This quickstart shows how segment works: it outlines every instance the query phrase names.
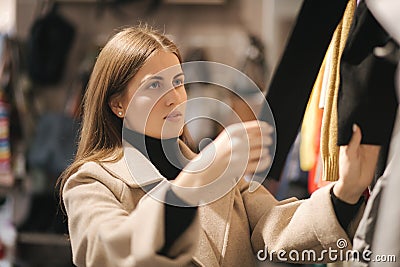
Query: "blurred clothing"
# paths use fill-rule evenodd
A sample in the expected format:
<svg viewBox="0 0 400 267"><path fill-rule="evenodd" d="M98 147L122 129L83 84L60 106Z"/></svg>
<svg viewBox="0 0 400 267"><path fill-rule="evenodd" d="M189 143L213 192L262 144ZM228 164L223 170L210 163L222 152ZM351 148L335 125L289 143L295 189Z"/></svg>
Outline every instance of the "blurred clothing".
<svg viewBox="0 0 400 267"><path fill-rule="evenodd" d="M281 60L274 73L266 97L275 118L277 137L278 141L274 160L269 173L269 177L279 180L284 166L286 157L301 125L301 121L314 83L334 32L338 24L342 18L348 2L347 0L322 1L318 0L312 0L308 1L304 1L293 30L289 38ZM260 119L265 119L267 107L264 106L264 110L260 114Z"/></svg>
<svg viewBox="0 0 400 267"><path fill-rule="evenodd" d="M338 164L339 154L339 149L337 145L337 136L338 132L337 127L337 106L338 92L340 81L340 59L344 49L356 7L356 0L350 0L348 3L342 19L336 29L330 44L330 59L326 64L325 68L329 68L329 74L325 96L325 98L321 129L321 153L323 164L323 180L332 181L337 181L339 176Z"/></svg>

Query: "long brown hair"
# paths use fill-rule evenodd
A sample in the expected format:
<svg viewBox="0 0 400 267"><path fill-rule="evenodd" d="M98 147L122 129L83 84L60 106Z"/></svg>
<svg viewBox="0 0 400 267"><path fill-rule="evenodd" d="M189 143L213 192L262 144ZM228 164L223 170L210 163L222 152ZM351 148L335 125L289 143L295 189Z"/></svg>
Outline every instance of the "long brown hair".
<svg viewBox="0 0 400 267"><path fill-rule="evenodd" d="M175 44L165 36L153 29L147 26L126 28L115 34L107 43L99 54L91 75L83 100L83 110L79 141L76 155L74 161L61 175L58 182L60 186L60 201L62 198L62 191L67 179L81 167L85 163L91 161L117 161L123 157L122 140L122 130L123 120L114 114L109 106L110 98L116 96L123 96L127 89L127 85L153 53L160 51L173 52L182 64L182 60L179 51ZM189 143L191 139L186 127L184 127L183 133L180 137L184 142Z"/></svg>

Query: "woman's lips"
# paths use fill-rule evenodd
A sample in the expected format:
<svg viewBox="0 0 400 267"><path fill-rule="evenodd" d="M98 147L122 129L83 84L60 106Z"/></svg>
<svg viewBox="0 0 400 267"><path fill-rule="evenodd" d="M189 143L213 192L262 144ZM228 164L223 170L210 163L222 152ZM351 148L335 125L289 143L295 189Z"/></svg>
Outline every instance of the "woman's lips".
<svg viewBox="0 0 400 267"><path fill-rule="evenodd" d="M163 119L165 119L169 121L174 121L172 122L180 121L182 117L182 113L178 111L174 111L172 112L167 116Z"/></svg>

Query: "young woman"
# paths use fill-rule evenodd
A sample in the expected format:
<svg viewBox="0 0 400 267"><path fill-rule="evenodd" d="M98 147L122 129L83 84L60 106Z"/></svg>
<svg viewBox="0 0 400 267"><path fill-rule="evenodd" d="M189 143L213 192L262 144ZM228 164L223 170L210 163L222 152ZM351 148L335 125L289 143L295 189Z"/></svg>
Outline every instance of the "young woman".
<svg viewBox="0 0 400 267"><path fill-rule="evenodd" d="M341 238L349 244L358 221L355 215L360 208L362 200L361 195L372 179L371 163L375 160L375 152L360 149L361 131L356 126L350 146L341 148L340 181L315 192L310 199L301 201L295 199L279 202L264 188L260 187L253 192L249 192L249 183L240 178L245 174L254 173L267 168L271 158L266 147L270 141L271 127L263 122L253 121L229 126L203 151L197 155L190 150L187 144L189 137L184 122L186 96L180 55L177 48L169 39L155 31L147 28L126 28L112 37L99 54L84 98L83 118L78 151L74 162L60 177L62 197L67 213L74 265L84 266L255 266L260 251L299 250L313 249L317 254L328 248L337 249L336 242ZM324 257L315 260L328 261L327 255L322 253ZM373 155L364 159L363 155Z"/></svg>

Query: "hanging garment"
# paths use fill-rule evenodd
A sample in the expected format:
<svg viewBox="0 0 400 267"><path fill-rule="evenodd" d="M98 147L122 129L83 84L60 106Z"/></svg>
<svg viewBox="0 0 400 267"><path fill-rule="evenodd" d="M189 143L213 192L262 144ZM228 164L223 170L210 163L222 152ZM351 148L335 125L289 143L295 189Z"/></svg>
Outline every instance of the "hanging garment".
<svg viewBox="0 0 400 267"><path fill-rule="evenodd" d="M395 124L392 135L388 157L388 166L384 173L387 175L387 185L378 208L380 212L378 216L373 238L372 250L375 255L392 255L396 257L397 262L385 262L385 266L391 267L398 266L398 262L400 258L400 226L397 222L400 217L399 197L400 179L400 169L398 163L400 160L400 110L398 107ZM396 40L397 44L400 44L400 27L398 16L400 9L400 2L391 0L382 0L378 1L365 1L371 12L392 37ZM398 62L397 67L397 97L399 103L400 101L400 65ZM372 267L381 266L381 262L371 262Z"/></svg>
<svg viewBox="0 0 400 267"><path fill-rule="evenodd" d="M377 255L394 256L398 259L400 258L400 226L397 222L400 215L399 200L400 176L399 178L400 169L398 163L400 159L400 109L397 108L397 113L390 143L390 149L388 155L388 162L385 170L383 174L379 179L373 190L362 219L356 233L353 248L361 252L369 249L373 254L367 259L362 258L362 262L354 262L352 266L381 266L382 262L374 261ZM400 30L398 20L398 15L400 11L400 2L381 0L379 1L367 1L367 5L374 17L384 26L385 30L400 43ZM400 74L399 63L397 63L397 94L396 99L400 103ZM397 262L384 262L385 266L398 266ZM388 80L384 84L390 84Z"/></svg>
<svg viewBox="0 0 400 267"><path fill-rule="evenodd" d="M0 35L0 187L11 187L14 182L14 177L12 172L11 163L11 155L10 132L9 103L8 102L5 95L5 91L3 87L4 83L3 75L8 75L5 72L8 62L6 40L4 35Z"/></svg>
<svg viewBox="0 0 400 267"><path fill-rule="evenodd" d="M332 50L330 64L325 67L330 69L327 90L326 90L323 116L321 130L321 152L323 163L323 180L332 181L338 180L339 173L338 168L339 148L337 145L337 99L340 80L340 74L339 70L340 66L340 60L350 29L356 7L356 0L350 0L347 6L342 20L339 24L335 32L330 45Z"/></svg>
<svg viewBox="0 0 400 267"><path fill-rule="evenodd" d="M66 63L67 58L75 36L75 29L73 25L57 12L55 5L53 10L43 17L39 18L33 23L28 41L28 72L33 82L45 85L58 83L62 78Z"/></svg>
<svg viewBox="0 0 400 267"><path fill-rule="evenodd" d="M42 169L52 176L57 177L66 169L73 159L77 148L77 144L76 140L79 127L79 121L63 113L48 113L41 116L38 121L35 135L33 139L27 155L27 161L30 167ZM45 184L49 187L49 181Z"/></svg>
<svg viewBox="0 0 400 267"><path fill-rule="evenodd" d="M395 0L382 0L378 1L374 0L366 0L366 3L369 9L374 16L384 28L391 36L391 37L395 39L398 44L400 44L400 37L399 20L398 16L400 11L400 2Z"/></svg>
<svg viewBox="0 0 400 267"><path fill-rule="evenodd" d="M376 255L397 255L398 260L400 256L400 230L399 226L396 222L400 216L400 210L398 206L399 197L398 190L400 187L399 181L400 181L399 173L400 171L398 163L400 159L399 149L400 141L400 115L398 111L396 126L393 132L392 143L391 148L394 154L389 160L388 165L383 176L379 178L370 198L363 217L355 236L353 249L357 250L361 253L369 249L373 254L369 257L373 260ZM352 266L368 266L375 263L366 261L366 259L361 259L364 261L356 262ZM391 263L385 262L385 266L398 266L398 263L393 262Z"/></svg>
<svg viewBox="0 0 400 267"><path fill-rule="evenodd" d="M359 125L363 132L362 144L386 145L390 139L397 107L397 102L395 94L394 77L397 61L393 62L377 52L390 43L390 37L373 16L363 1L361 1L356 11L355 18L342 56L340 69L341 77L341 81L338 98L338 145L347 145L352 135L352 125L355 123Z"/></svg>
<svg viewBox="0 0 400 267"><path fill-rule="evenodd" d="M378 216L379 210L379 202L380 204L383 189L386 187L386 177L382 176L378 181L373 190L371 195L368 200L362 219L357 229L356 234L353 241L353 248L355 251L359 251L359 255L362 255L363 252L368 250L372 252L371 247L373 237L373 233L376 226L376 220ZM354 259L352 266L367 267L369 263L364 260L363 256L358 259Z"/></svg>
<svg viewBox="0 0 400 267"><path fill-rule="evenodd" d="M326 94L327 88L328 86L332 68L326 68L325 66L325 70L323 76L322 85L319 102L319 108L323 109L325 104ZM331 66L332 56L333 50L333 46L329 46L327 53L325 57L326 63L326 65Z"/></svg>
<svg viewBox="0 0 400 267"><path fill-rule="evenodd" d="M322 162L320 152L320 143L321 127L323 111L319 104L324 90L324 84L327 79L325 79L328 74L326 64L329 60L330 51L333 49L329 49L325 57L319 72L310 97L304 116L301 131L300 156L300 166L303 171L308 171L308 193L311 194L320 187L320 183L322 176Z"/></svg>
<svg viewBox="0 0 400 267"><path fill-rule="evenodd" d="M327 49L336 27L343 16L348 0L332 0L328 1L312 0L304 1L289 39L280 62L276 69L271 81L266 98L269 104L275 118L277 137L278 142L273 163L269 172L269 177L279 180L285 161L286 157L299 129L303 116L311 91ZM268 107L264 107L259 117L262 121L266 119Z"/></svg>
<svg viewBox="0 0 400 267"><path fill-rule="evenodd" d="M0 86L0 186L10 187L13 185L14 179L11 166L10 138L8 110L8 105L5 101L4 95L2 90Z"/></svg>
<svg viewBox="0 0 400 267"><path fill-rule="evenodd" d="M319 100L321 95L322 85L324 78L326 57L323 62L315 83L304 115L301 131L300 150L299 154L300 166L303 171L308 171L312 169L315 165L318 159L320 146L319 143L322 118L323 110L319 108ZM318 142L314 141L318 140Z"/></svg>
<svg viewBox="0 0 400 267"><path fill-rule="evenodd" d="M372 251L375 255L391 255L396 257L397 261L400 261L400 226L398 223L400 216L400 209L398 204L400 200L399 190L400 186L400 165L398 164L400 161L400 109L398 109L395 127L393 131L388 158L388 162L389 162L384 174L386 186L381 197L381 201L377 204L379 212L376 223L375 231L372 231L373 236ZM385 266L391 267L398 266L398 262L385 262ZM372 262L372 266L378 266L379 262ZM398 80L400 83L400 70L399 68L398 76ZM398 90L398 95L400 95L400 90Z"/></svg>
<svg viewBox="0 0 400 267"><path fill-rule="evenodd" d="M295 197L299 199L305 199L309 197L307 186L308 180L308 172L303 171L300 167L299 155L300 149L300 145L302 137L300 133L299 133L289 152L286 162L276 194L276 198L279 200L283 200L289 197Z"/></svg>
<svg viewBox="0 0 400 267"><path fill-rule="evenodd" d="M396 255L400 258L400 228L397 222L400 217L400 210L398 205L399 197L398 191L400 187L399 180L400 167L398 163L400 160L400 110L398 110L396 121L396 125L394 129L391 143L388 164L383 175L378 180L369 199L362 219L357 229L353 244L353 249L359 251L361 256L363 252L370 250L373 254L368 258L373 259L375 255ZM360 261L354 261L353 266L368 267L370 263L366 258L360 257ZM384 265L387 266L399 266L392 262L393 265Z"/></svg>

